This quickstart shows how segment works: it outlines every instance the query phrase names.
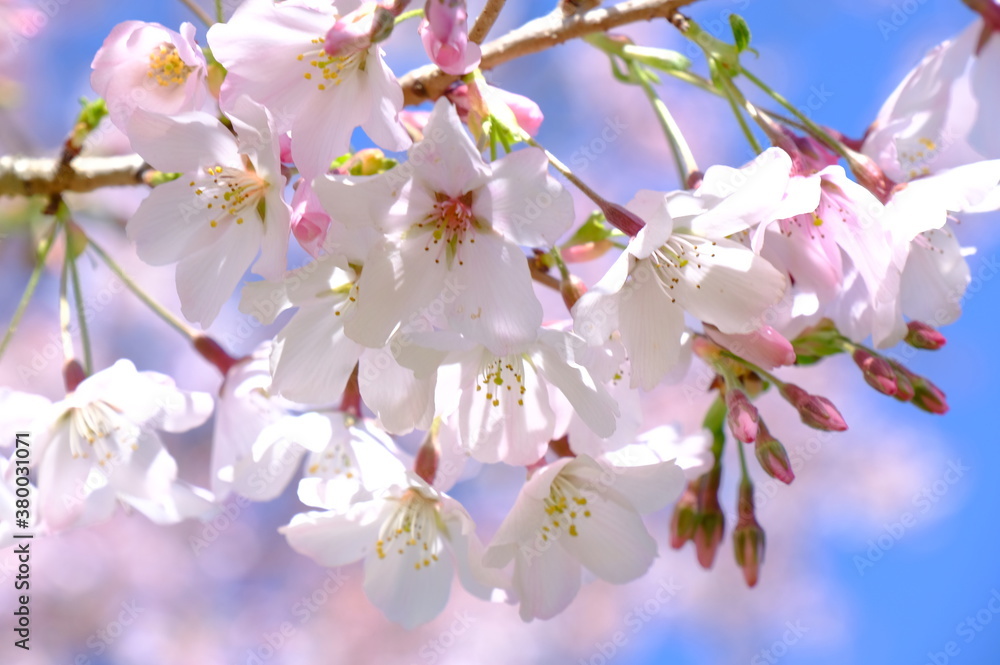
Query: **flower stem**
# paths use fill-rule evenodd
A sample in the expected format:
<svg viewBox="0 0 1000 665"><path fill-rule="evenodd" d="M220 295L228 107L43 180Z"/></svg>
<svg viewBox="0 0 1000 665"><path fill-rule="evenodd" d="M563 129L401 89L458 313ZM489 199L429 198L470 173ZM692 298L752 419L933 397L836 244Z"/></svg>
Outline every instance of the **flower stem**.
<svg viewBox="0 0 1000 665"><path fill-rule="evenodd" d="M221 23L225 21L224 11L223 0L215 0L216 22Z"/></svg>
<svg viewBox="0 0 1000 665"><path fill-rule="evenodd" d="M724 78L722 84L723 91L744 134L754 151L758 154L762 152L762 148L752 131L743 114L741 107L745 105L744 100L742 95L730 80Z"/></svg>
<svg viewBox="0 0 1000 665"><path fill-rule="evenodd" d="M6 350L33 295L38 283L48 255L53 245L58 224L53 224L51 231L44 240L36 255L36 263L21 298L0 345L0 359Z"/></svg>
<svg viewBox="0 0 1000 665"><path fill-rule="evenodd" d="M169 325L186 337L193 341L199 334L192 328L179 319L145 292L142 288L126 275L120 266L97 244L90 240L89 245L102 260L142 302Z"/></svg>
<svg viewBox="0 0 1000 665"><path fill-rule="evenodd" d="M628 67L633 77L643 89L653 108L659 122L668 140L674 160L683 183L687 183L694 172L698 171L698 167L689 146L680 129L665 103L658 96L650 83L648 76L634 61L628 61Z"/></svg>
<svg viewBox="0 0 1000 665"><path fill-rule="evenodd" d="M768 86L745 68L741 67L740 73L792 114L819 140L826 144L839 155L846 158L847 154L842 143L836 139L801 112L782 95Z"/></svg>
<svg viewBox="0 0 1000 665"><path fill-rule="evenodd" d="M76 260L69 260L69 268L72 284L78 324L84 355L84 370L88 376L93 372L92 351L88 326L86 319L84 310L82 293Z"/></svg>
<svg viewBox="0 0 1000 665"><path fill-rule="evenodd" d="M394 25L398 25L407 20L412 18L416 18L423 17L424 13L424 8L419 8L404 12L397 16L394 21Z"/></svg>
<svg viewBox="0 0 1000 665"><path fill-rule="evenodd" d="M206 27L211 27L215 22L210 15L192 0L180 0L180 2L186 6L196 17L206 25Z"/></svg>
<svg viewBox="0 0 1000 665"><path fill-rule="evenodd" d="M71 331L71 311L67 295L67 287L68 267L71 261L68 250L64 260L61 273L59 291L59 307L60 329L62 343L65 361L68 364L75 359L75 354Z"/></svg>

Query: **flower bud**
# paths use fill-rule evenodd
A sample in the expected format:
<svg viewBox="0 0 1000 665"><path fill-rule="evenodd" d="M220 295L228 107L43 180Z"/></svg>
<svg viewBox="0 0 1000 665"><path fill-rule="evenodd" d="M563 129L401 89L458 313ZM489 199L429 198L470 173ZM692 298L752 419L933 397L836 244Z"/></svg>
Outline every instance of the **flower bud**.
<svg viewBox="0 0 1000 665"><path fill-rule="evenodd" d="M727 411L727 421L730 429L736 439L744 443L752 443L756 440L758 432L759 413L757 409L748 398L745 393L738 389L731 389L726 391L725 396Z"/></svg>
<svg viewBox="0 0 1000 665"><path fill-rule="evenodd" d="M440 458L440 453L433 434L430 434L418 450L414 463L414 472L422 479L432 486L436 477Z"/></svg>
<svg viewBox="0 0 1000 665"><path fill-rule="evenodd" d="M882 202L887 202L896 185L872 159L861 153L848 149L846 158L852 172L860 183L875 195Z"/></svg>
<svg viewBox="0 0 1000 665"><path fill-rule="evenodd" d="M567 309L571 311L576 303L587 291L586 286L583 281L575 275L570 275L568 279L563 279L560 283L560 292Z"/></svg>
<svg viewBox="0 0 1000 665"><path fill-rule="evenodd" d="M714 326L709 324L704 324L704 331L712 340L744 359L765 369L772 369L779 366L792 365L796 360L796 354L791 343L771 326L765 325L750 333L742 334L734 334L724 333Z"/></svg>
<svg viewBox="0 0 1000 665"><path fill-rule="evenodd" d="M896 394L897 390L896 373L888 362L884 358L874 355L863 349L857 348L852 356L857 366L862 370L865 381L876 390L884 394L892 396Z"/></svg>
<svg viewBox="0 0 1000 665"><path fill-rule="evenodd" d="M810 394L794 384L786 383L779 388L781 394L790 404L798 410L803 423L816 429L827 431L844 431L848 428L846 423L837 409L827 398Z"/></svg>
<svg viewBox="0 0 1000 665"><path fill-rule="evenodd" d="M622 206L605 200L595 201L603 212L608 222L626 234L633 237L645 226L644 220Z"/></svg>
<svg viewBox="0 0 1000 665"><path fill-rule="evenodd" d="M794 479L794 473L787 452L780 442L771 436L765 425L761 423L759 432L755 446L755 455L762 469L770 476L777 479L786 484L790 484Z"/></svg>
<svg viewBox="0 0 1000 665"><path fill-rule="evenodd" d="M690 482L675 506L671 519L670 528L670 544L673 549L679 549L688 541L693 539L699 520L697 508L698 499L697 494L698 480Z"/></svg>
<svg viewBox="0 0 1000 665"><path fill-rule="evenodd" d="M841 335L830 319L823 319L817 324L805 330L791 342L796 355L796 363L800 365L812 364L824 357L840 353L843 349L841 343Z"/></svg>
<svg viewBox="0 0 1000 665"><path fill-rule="evenodd" d="M428 0L425 9L425 17L418 29L425 49L432 61L446 73L454 75L463 75L477 68L481 57L480 45L469 41L467 23L468 13L465 0Z"/></svg>
<svg viewBox="0 0 1000 665"><path fill-rule="evenodd" d="M915 389L913 384L906 374L900 372L893 367L895 374L897 390L894 396L899 402L907 402L911 401L915 394Z"/></svg>
<svg viewBox="0 0 1000 665"><path fill-rule="evenodd" d="M64 364L63 371L64 385L67 393L72 393L87 377L83 368L77 360L71 359Z"/></svg>
<svg viewBox="0 0 1000 665"><path fill-rule="evenodd" d="M371 45L387 38L392 31L395 19L391 11L371 3L364 3L352 12L340 17L326 35L324 49L327 54L334 57L347 57L368 49Z"/></svg>
<svg viewBox="0 0 1000 665"><path fill-rule="evenodd" d="M699 487L698 502L699 512L697 525L692 538L695 544L698 562L703 568L708 569L712 567L720 543L723 537L725 519L718 500L718 491L721 478L721 467L717 464L710 471L699 478Z"/></svg>
<svg viewBox="0 0 1000 665"><path fill-rule="evenodd" d="M739 508L739 519L733 533L734 554L737 563L742 570L748 586L754 587L758 581L765 550L765 534L755 517L753 497L753 487L748 481L740 485Z"/></svg>
<svg viewBox="0 0 1000 665"><path fill-rule="evenodd" d="M945 394L934 384L927 379L923 379L918 383L914 383L915 394L911 401L915 405L919 408L930 413L942 415L949 411L949 407L947 403Z"/></svg>
<svg viewBox="0 0 1000 665"><path fill-rule="evenodd" d="M906 343L918 349L931 350L935 350L939 349L945 345L946 341L945 337L937 330L927 324L917 321L911 321L907 323L908 331L905 339Z"/></svg>
<svg viewBox="0 0 1000 665"><path fill-rule="evenodd" d="M601 257L615 246L610 240L605 239L580 244L562 248L560 252L563 259L566 263L577 263L591 261Z"/></svg>

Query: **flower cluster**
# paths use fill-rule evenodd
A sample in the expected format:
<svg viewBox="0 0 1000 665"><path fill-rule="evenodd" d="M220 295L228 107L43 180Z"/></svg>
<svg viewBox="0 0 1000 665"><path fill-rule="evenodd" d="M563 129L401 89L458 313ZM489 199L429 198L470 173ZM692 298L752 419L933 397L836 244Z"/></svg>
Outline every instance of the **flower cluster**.
<svg viewBox="0 0 1000 665"><path fill-rule="evenodd" d="M428 0L418 32L429 56L445 74L462 77L423 112L403 112L404 93L382 50L405 4L351 0L245 0L228 21L209 28L204 51L190 23L176 31L132 20L115 27L94 59L92 83L136 153L163 176L125 226L140 259L153 266L174 266L182 315L207 330L236 293L241 311L279 329L246 357L232 358L207 336L177 324L224 376L216 396L180 390L167 376L139 371L126 359L89 376L69 357L66 397L58 402L7 391L0 401L40 438L34 465L42 530L55 531L108 518L118 501L163 524L206 514L232 491L259 502L273 499L294 481L305 511L280 529L292 548L330 567L364 560L366 593L388 618L410 628L442 612L454 577L474 596L517 604L523 620L551 618L567 607L580 587L583 569L612 584L642 577L658 552L642 517L675 502L670 545L694 542L700 563L711 567L725 530L719 499L726 425L740 453L751 444L762 471L788 484L795 477L783 445L772 437L753 399L773 387L810 427L839 432L847 426L834 404L770 373L846 351L874 389L933 413L948 410L941 389L880 352L900 342L928 350L944 345L938 327L955 321L969 276L953 215L1000 208L1000 151L987 116L995 90L983 81L1000 43L983 20L927 56L886 103L864 141L852 142L811 123L784 125L760 109L753 113L773 145L739 168L721 165L687 173L685 190L641 191L623 206L604 200L535 141L542 113L531 100L489 86L477 69L483 51L470 38L464 0ZM496 532L483 540L473 517L449 492L491 463L525 467L526 483ZM643 413L640 393L682 378L692 363L708 368L717 395L700 431L686 437L666 424L671 414ZM156 432L189 431L208 419L215 404L210 489L184 484ZM754 514L752 484L744 463L734 557L752 586L760 575L765 535ZM648 85L648 69L667 58L619 39L600 42L633 83ZM705 49L724 93L738 96L736 50L711 45ZM590 289L569 268L609 253L618 254ZM551 166L582 188L599 210L584 221ZM302 266L287 265L292 236L310 256ZM558 289L566 308L543 307L540 289ZM351 149L358 129L378 148Z"/></svg>

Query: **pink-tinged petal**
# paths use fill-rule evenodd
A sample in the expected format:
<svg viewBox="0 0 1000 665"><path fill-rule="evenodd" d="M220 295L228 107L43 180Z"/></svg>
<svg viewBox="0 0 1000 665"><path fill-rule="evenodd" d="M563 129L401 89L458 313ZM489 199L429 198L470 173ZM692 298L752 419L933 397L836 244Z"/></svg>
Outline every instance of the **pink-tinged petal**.
<svg viewBox="0 0 1000 665"><path fill-rule="evenodd" d="M475 242L467 242L459 248L456 260L438 292L430 300L443 302L448 320L454 330L482 344L497 355L504 356L535 339L542 320L542 308L535 294L526 258L520 249L494 233L475 233ZM415 262L407 261L408 253L405 257L407 273L415 273L428 263L426 251L422 257L418 251ZM419 237L405 245L424 244Z"/></svg>
<svg viewBox="0 0 1000 665"><path fill-rule="evenodd" d="M172 116L162 115L139 109L133 114L128 126L128 135L133 149L155 168L165 172L193 173L207 166L221 165L241 168L236 138L215 118L207 113L193 112Z"/></svg>
<svg viewBox="0 0 1000 665"><path fill-rule="evenodd" d="M301 247L307 251L313 258L319 258L323 252L323 248L331 225L331 219L329 215L323 208L310 180L302 179L297 184L291 203L291 214L290 223L292 232Z"/></svg>
<svg viewBox="0 0 1000 665"><path fill-rule="evenodd" d="M705 332L712 340L741 357L759 366L769 370L779 366L785 366L794 364L796 360L796 355L793 347L787 339L770 326L764 325L751 333L743 334L731 334L723 333L710 324L705 324Z"/></svg>
<svg viewBox="0 0 1000 665"><path fill-rule="evenodd" d="M263 231L261 225L252 220L244 225L230 224L216 242L184 258L178 263L176 277L182 312L187 319L207 327L213 322L224 304L234 292L258 252Z"/></svg>
<svg viewBox="0 0 1000 665"><path fill-rule="evenodd" d="M293 120L310 98L318 96L317 81L304 78L304 73L318 71L308 63L322 56L322 43L312 43L313 38L321 40L335 21L335 14L286 3L277 6L270 0L245 0L227 23L217 23L208 30L207 38L214 56L229 70L221 94L222 108L227 111L234 100L243 94L268 107L275 116L278 131L290 130Z"/></svg>
<svg viewBox="0 0 1000 665"><path fill-rule="evenodd" d="M401 366L392 354L395 337L385 349L366 349L361 354L358 378L359 386L363 401L376 415L380 426L390 433L400 435L408 433L415 428L429 429L434 416L434 389L436 381L436 373L419 380L412 370Z"/></svg>
<svg viewBox="0 0 1000 665"><path fill-rule="evenodd" d="M386 150L395 151L405 150L411 146L412 140L399 119L399 114L403 106L403 95L401 87L395 76L384 61L381 49L376 47L369 51L364 77L366 92L374 102L371 106L368 117L361 122L361 127L372 141Z"/></svg>
<svg viewBox="0 0 1000 665"><path fill-rule="evenodd" d="M463 127L454 108L445 98L437 100L424 131L424 139L408 150L409 164L413 169L413 175L429 189L453 197L458 197L488 182L491 171Z"/></svg>
<svg viewBox="0 0 1000 665"><path fill-rule="evenodd" d="M652 390L678 362L681 352L681 337L685 329L683 312L659 284L647 261L638 261L631 278L623 287L617 301L619 326L622 342L628 352L632 372L631 387Z"/></svg>
<svg viewBox="0 0 1000 665"><path fill-rule="evenodd" d="M672 233L674 224L673 219L667 207L667 198L663 193L649 190L640 190L626 206L628 210L638 215L646 224L629 244L629 253L639 259L646 258L654 251L662 247Z"/></svg>
<svg viewBox="0 0 1000 665"><path fill-rule="evenodd" d="M573 344L583 342L578 338L557 331L543 329L540 333L540 344L531 356L539 373L548 382L556 387L565 396L581 419L600 437L610 437L615 431L618 407L603 385L596 384L592 376L583 367L571 362Z"/></svg>
<svg viewBox="0 0 1000 665"><path fill-rule="evenodd" d="M401 166L384 174L368 177L357 177L326 175L315 178L313 188L316 196L333 221L325 249L345 256L350 260L361 263L382 235L405 231L411 224L420 220L419 213L411 215L409 209L415 207L421 208L426 204L428 209L434 204L425 191L413 185L408 175L404 174Z"/></svg>
<svg viewBox="0 0 1000 665"><path fill-rule="evenodd" d="M390 240L382 240L370 253L358 283L358 299L354 315L345 324L345 332L349 337L366 346L377 348L384 346L396 328L412 314L443 294L454 292L448 286L449 272L444 263L436 264L428 259L423 242L408 238L398 245Z"/></svg>
<svg viewBox="0 0 1000 665"><path fill-rule="evenodd" d="M704 180L694 195L704 199L708 209L692 218L681 219L678 214L674 214L676 228L688 228L692 233L705 237L722 238L744 230L762 222L768 222L776 218L774 214L780 210L783 216L788 216L789 211L782 205L792 169L791 158L780 148L769 148L750 163L738 169L722 166L712 166L706 171ZM809 212L809 207L799 212Z"/></svg>
<svg viewBox="0 0 1000 665"><path fill-rule="evenodd" d="M687 235L685 239L697 248L685 266L678 270L683 276L672 291L680 305L689 313L703 321L711 323L726 333L746 333L758 327L767 309L781 301L787 287L787 279L769 263L738 243L723 239L713 242Z"/></svg>
<svg viewBox="0 0 1000 665"><path fill-rule="evenodd" d="M391 620L410 630L434 618L443 610L449 599L454 569L451 557L437 542L428 544L432 547L427 551L414 547L404 547L402 554L395 550L387 551L385 558L370 556L365 560L365 591L371 602ZM430 560L430 565L423 565L432 553L437 560Z"/></svg>
<svg viewBox="0 0 1000 665"><path fill-rule="evenodd" d="M331 299L329 306L317 305L301 308L278 335L271 358L273 377L273 389L286 398L303 403L331 403L339 399L354 368L363 347L345 336L342 317L335 316L333 309L343 305Z"/></svg>
<svg viewBox="0 0 1000 665"><path fill-rule="evenodd" d="M519 615L525 622L534 619L550 619L563 611L572 601L578 593L581 583L581 567L578 561L554 539L544 540L540 537L518 555L518 559L515 565L512 585L520 600Z"/></svg>
<svg viewBox="0 0 1000 665"><path fill-rule="evenodd" d="M165 265L181 260L192 252L217 242L220 235L220 229L211 227L210 221L217 216L216 211L199 204L198 198L184 178L159 185L153 189L128 221L126 227L126 235L136 246L136 251L140 259L151 265Z"/></svg>
<svg viewBox="0 0 1000 665"><path fill-rule="evenodd" d="M618 461L627 462L627 455L618 455L613 466L605 462L587 469L574 467L566 472L584 478L599 488L606 486L611 488L627 501L628 505L640 514L653 513L666 507L679 497L685 485L685 477L684 470L672 460L652 464L648 463L631 465L624 463L618 465Z"/></svg>
<svg viewBox="0 0 1000 665"><path fill-rule="evenodd" d="M485 187L477 190L473 205L473 212L493 226L499 233L520 245L530 247L547 247L552 245L571 227L573 220L572 196L548 172L548 160L543 152L535 148L528 148L511 153L492 163L493 175Z"/></svg>
<svg viewBox="0 0 1000 665"><path fill-rule="evenodd" d="M961 316L963 296L971 278L969 266L962 255L960 246L950 227L924 233L915 240L902 275L900 295L903 314L911 318L938 326L952 324Z"/></svg>
<svg viewBox="0 0 1000 665"><path fill-rule="evenodd" d="M325 566L342 566L356 561L374 551L379 535L379 529L389 507L384 501L370 501L356 504L345 514L329 512L312 511L295 515L289 525L279 528L279 532L284 534L292 549L313 559Z"/></svg>

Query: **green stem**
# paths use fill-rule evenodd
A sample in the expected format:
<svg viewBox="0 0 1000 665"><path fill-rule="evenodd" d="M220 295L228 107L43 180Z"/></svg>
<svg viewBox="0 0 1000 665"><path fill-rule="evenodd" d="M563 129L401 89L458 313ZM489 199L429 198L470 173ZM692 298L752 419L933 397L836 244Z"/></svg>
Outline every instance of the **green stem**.
<svg viewBox="0 0 1000 665"><path fill-rule="evenodd" d="M589 198L599 206L603 206L607 203L600 195L581 180L560 160L556 156L541 145L533 138L525 136L525 140L528 144L540 149L545 153L551 165L579 189Z"/></svg>
<svg viewBox="0 0 1000 665"><path fill-rule="evenodd" d="M215 4L216 20L218 23L222 23L225 21L224 12L223 0L215 0Z"/></svg>
<svg viewBox="0 0 1000 665"><path fill-rule="evenodd" d="M180 2L186 6L196 17L208 27L211 27L215 22L209 14L199 6L198 6L194 0L180 0Z"/></svg>
<svg viewBox="0 0 1000 665"><path fill-rule="evenodd" d="M424 8L418 8L420 9L415 9L402 13L395 18L394 25L398 25L403 22L409 19L423 17L424 13Z"/></svg>
<svg viewBox="0 0 1000 665"><path fill-rule="evenodd" d="M88 376L93 373L92 350L88 326L84 311L82 291L79 278L77 265L75 260L70 260L69 265L76 308L76 313L80 335L84 353L84 367L85 371Z"/></svg>
<svg viewBox="0 0 1000 665"><path fill-rule="evenodd" d="M804 125L805 125L814 136L825 143L835 152L842 157L847 158L846 148L840 142L802 113L782 95L768 86L760 79L741 66L740 72L749 80L787 110Z"/></svg>
<svg viewBox="0 0 1000 665"><path fill-rule="evenodd" d="M186 337L193 341L199 333L179 319L151 297L137 284L131 278L127 276L121 268L107 253L91 240L88 244L102 260L142 302L169 325Z"/></svg>
<svg viewBox="0 0 1000 665"><path fill-rule="evenodd" d="M744 104L744 99L735 86L729 79L723 79L722 88L736 118L744 134L756 154L763 152L762 148L753 133L751 128L743 115L741 108Z"/></svg>
<svg viewBox="0 0 1000 665"><path fill-rule="evenodd" d="M635 63L629 60L628 67L633 77L643 89L653 108L659 122L668 140L675 163L679 173L682 177L681 182L687 184L692 173L699 170L692 152L680 129L665 103L658 96L650 83L647 74Z"/></svg>
<svg viewBox="0 0 1000 665"><path fill-rule="evenodd" d="M58 225L54 223L51 231L36 254L36 263L21 298L0 345L0 357L1 359L10 342L24 314L37 286L48 255L53 245Z"/></svg>
<svg viewBox="0 0 1000 665"><path fill-rule="evenodd" d="M68 300L67 289L68 266L70 262L68 250L63 263L60 280L59 295L59 307L60 329L62 343L65 361L68 363L74 360L75 354L70 327L71 327L71 311Z"/></svg>
<svg viewBox="0 0 1000 665"><path fill-rule="evenodd" d="M712 452L715 457L715 464L718 465L721 460L721 456L725 441L724 426L727 411L724 399L720 394L709 408L703 421L703 426L711 432L713 436Z"/></svg>

